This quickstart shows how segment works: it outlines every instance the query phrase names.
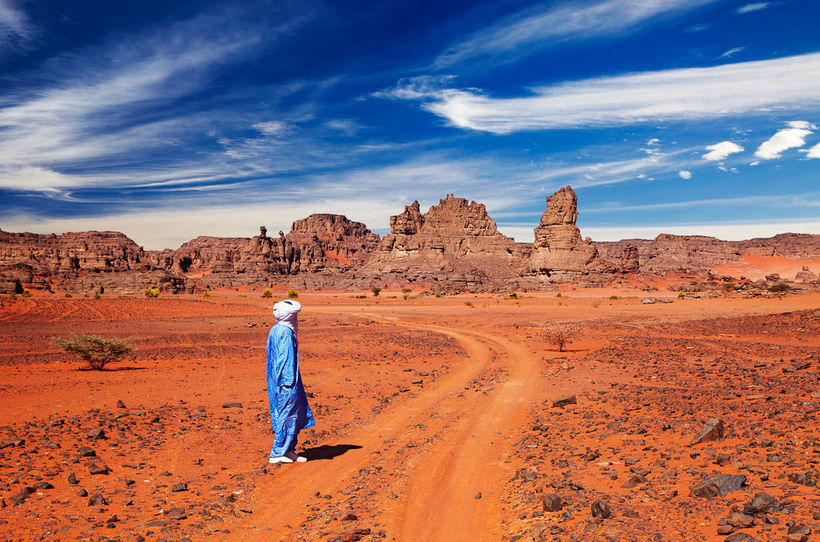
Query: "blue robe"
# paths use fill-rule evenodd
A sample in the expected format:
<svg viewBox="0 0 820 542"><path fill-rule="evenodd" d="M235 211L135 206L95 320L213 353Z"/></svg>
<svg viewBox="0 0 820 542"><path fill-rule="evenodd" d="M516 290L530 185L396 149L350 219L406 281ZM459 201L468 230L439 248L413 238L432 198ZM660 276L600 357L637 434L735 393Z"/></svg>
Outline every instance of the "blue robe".
<svg viewBox="0 0 820 542"><path fill-rule="evenodd" d="M267 385L269 396L272 428L275 435L270 457L279 457L295 448L299 431L315 425L313 415L307 400L302 381L299 368L298 342L292 329L285 325L277 324L270 331L267 343Z"/></svg>

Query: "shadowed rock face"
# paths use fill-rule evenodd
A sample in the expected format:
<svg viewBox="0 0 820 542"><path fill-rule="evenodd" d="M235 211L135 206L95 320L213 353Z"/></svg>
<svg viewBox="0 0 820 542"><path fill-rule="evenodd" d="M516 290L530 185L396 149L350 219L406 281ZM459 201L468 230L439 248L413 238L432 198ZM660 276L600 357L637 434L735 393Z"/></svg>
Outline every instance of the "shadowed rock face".
<svg viewBox="0 0 820 542"><path fill-rule="evenodd" d="M597 251L594 243L581 237L579 228L575 225L578 215L576 194L568 185L546 199L547 208L542 215L539 226L534 229L535 238L529 264L530 270L536 273L559 274L583 273L591 268L597 257Z"/></svg>

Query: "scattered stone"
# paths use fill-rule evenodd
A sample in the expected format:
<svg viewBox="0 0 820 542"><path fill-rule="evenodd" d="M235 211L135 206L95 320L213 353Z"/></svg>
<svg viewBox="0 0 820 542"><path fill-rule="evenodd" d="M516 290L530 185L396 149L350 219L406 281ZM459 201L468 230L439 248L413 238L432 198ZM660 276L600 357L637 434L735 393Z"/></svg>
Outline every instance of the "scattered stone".
<svg viewBox="0 0 820 542"><path fill-rule="evenodd" d="M108 504L108 502L101 493L97 492L90 497L88 501L88 506L104 506Z"/></svg>
<svg viewBox="0 0 820 542"><path fill-rule="evenodd" d="M172 492L180 492L187 491L188 487L187 483L183 482L179 482L181 483L174 484L171 489Z"/></svg>
<svg viewBox="0 0 820 542"><path fill-rule="evenodd" d="M100 474L105 475L109 474L110 470L108 466L104 464L92 464L89 469L90 474L95 475Z"/></svg>
<svg viewBox="0 0 820 542"><path fill-rule="evenodd" d="M788 542L806 542L808 539L808 535L811 534L811 530L808 526L797 524L799 525L794 525L788 529L787 536Z"/></svg>
<svg viewBox="0 0 820 542"><path fill-rule="evenodd" d="M227 402L222 405L222 408L243 408L243 404L240 402Z"/></svg>
<svg viewBox="0 0 820 542"><path fill-rule="evenodd" d="M564 397L557 400L552 403L552 407L561 408L567 405L572 404L577 404L577 399L575 394L570 396Z"/></svg>
<svg viewBox="0 0 820 542"><path fill-rule="evenodd" d="M765 493L757 493L750 502L745 505L743 509L744 513L752 515L768 514L780 511L782 506L776 499Z"/></svg>
<svg viewBox="0 0 820 542"><path fill-rule="evenodd" d="M91 457L96 456L96 453L92 448L84 446L78 449L78 453L80 457Z"/></svg>
<svg viewBox="0 0 820 542"><path fill-rule="evenodd" d="M740 533L735 533L725 538L723 542L761 542L759 539L746 533L738 532Z"/></svg>
<svg viewBox="0 0 820 542"><path fill-rule="evenodd" d="M126 406L123 401L118 399L116 404L117 408L126 408Z"/></svg>
<svg viewBox="0 0 820 542"><path fill-rule="evenodd" d="M17 493L9 497L10 502L15 505L19 505L23 503L27 499L30 494L34 493L34 489L29 487L24 487Z"/></svg>
<svg viewBox="0 0 820 542"><path fill-rule="evenodd" d="M605 519L611 517L611 511L609 507L605 501L597 500L592 503L591 508L591 513L592 517L597 518Z"/></svg>
<svg viewBox="0 0 820 542"><path fill-rule="evenodd" d="M746 514L742 512L731 512L727 518L727 522L734 527L739 528L745 528L753 526L755 524L755 520L753 516Z"/></svg>
<svg viewBox="0 0 820 542"><path fill-rule="evenodd" d="M721 440L724 436L724 422L718 418L711 418L705 422L700 431L691 442L690 445L696 445L705 442Z"/></svg>
<svg viewBox="0 0 820 542"><path fill-rule="evenodd" d="M53 489L54 487L51 483L47 482L37 482L34 487L41 490Z"/></svg>
<svg viewBox="0 0 820 542"><path fill-rule="evenodd" d="M561 497L555 494L550 493L545 495L541 498L543 510L552 512L553 511L561 511L563 504Z"/></svg>
<svg viewBox="0 0 820 542"><path fill-rule="evenodd" d="M482 498L482 493L480 492L478 492L474 497L475 500L478 500Z"/></svg>
<svg viewBox="0 0 820 542"><path fill-rule="evenodd" d="M87 437L95 440L102 439L106 438L104 429L99 428L92 428L86 431L86 435Z"/></svg>
<svg viewBox="0 0 820 542"><path fill-rule="evenodd" d="M77 493L77 496L81 497L85 497L89 494L88 493L85 489L81 488Z"/></svg>
<svg viewBox="0 0 820 542"><path fill-rule="evenodd" d="M706 479L698 483L689 490L693 496L709 498L726 495L741 488L746 482L746 475L741 475L721 474Z"/></svg>
<svg viewBox="0 0 820 542"><path fill-rule="evenodd" d="M178 520L186 519L187 517L186 513L184 508L179 507L175 507L168 510L165 514L169 519Z"/></svg>

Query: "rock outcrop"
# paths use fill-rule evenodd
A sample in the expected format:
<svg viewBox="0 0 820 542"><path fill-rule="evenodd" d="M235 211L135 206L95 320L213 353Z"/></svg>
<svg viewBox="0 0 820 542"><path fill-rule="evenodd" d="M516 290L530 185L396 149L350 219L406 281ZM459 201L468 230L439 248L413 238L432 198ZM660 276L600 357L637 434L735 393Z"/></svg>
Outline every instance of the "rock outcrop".
<svg viewBox="0 0 820 542"><path fill-rule="evenodd" d="M572 279L590 271L595 264L598 254L595 244L589 239L582 239L576 223L578 215L576 194L568 185L546 199L547 207L541 217L539 226L534 229L535 237L528 267L532 272L550 277Z"/></svg>
<svg viewBox="0 0 820 542"><path fill-rule="evenodd" d="M485 205L449 194L422 216L417 200L405 207L403 213L390 217L391 233L383 238L365 270L374 277L387 273L388 278L398 282L423 281L442 282L442 288L450 290L469 289L505 277L516 277L515 271L521 259L521 249L512 238L507 237L498 232L497 225L487 213Z"/></svg>
<svg viewBox="0 0 820 542"><path fill-rule="evenodd" d="M598 242L597 247L602 258L611 261L620 261L625 251L630 247L637 247L640 272L648 273L707 271L715 266L738 261L744 254L751 254L770 257L777 256L800 260L806 260L820 257L820 235L786 233L769 238L758 238L741 241L727 241L708 236L660 234L653 240L633 239L611 242Z"/></svg>
<svg viewBox="0 0 820 542"><path fill-rule="evenodd" d="M148 286L170 292L191 292L208 288L253 285L261 287L283 282L301 288L355 288L412 283L429 284L435 291L500 291L524 288L547 288L549 283L572 281L582 286L603 284L623 274L651 275L692 272L709 277L716 266L737 261L745 255L788 258L808 263L820 257L820 235L782 233L772 238L725 242L712 237L661 234L656 239L597 243L582 238L577 224L577 196L569 186L548 197L532 244L519 243L501 234L483 204L449 195L422 215L417 200L390 219L391 233L380 239L362 224L334 214L315 214L294 222L289 233L270 236L263 225L258 236L241 238L197 237L174 250L146 251L122 233L96 231L47 235L0 232L0 292L23 292L23 288L62 289L79 292L135 293ZM818 284L816 270L806 266L794 278L805 287Z"/></svg>

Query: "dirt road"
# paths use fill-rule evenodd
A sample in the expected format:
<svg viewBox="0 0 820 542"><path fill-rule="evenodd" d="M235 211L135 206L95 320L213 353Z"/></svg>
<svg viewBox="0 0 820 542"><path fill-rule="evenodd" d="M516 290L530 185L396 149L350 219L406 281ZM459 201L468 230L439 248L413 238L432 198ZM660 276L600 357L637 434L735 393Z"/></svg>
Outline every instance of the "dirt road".
<svg viewBox="0 0 820 542"><path fill-rule="evenodd" d="M370 313L361 316L377 321L444 334L457 339L468 355L451 373L417 395L381 413L367 426L346 440L362 448L352 449L330 461L316 461L278 468L267 487L259 487L256 494L262 500L264 495L276 496L259 507L266 512L254 515L252 522L264 530L255 534L245 533L246 539L288 539L293 527L298 525L318 493L332 493L350 484L353 476L372 462L373 454L378 452L388 464L399 465L405 460L396 453L412 441L412 426L423 422L428 433L439 435L430 446L407 463L409 482L404 488L393 488L399 495L383 518L384 530L402 541L429 540L499 540L501 535L499 489L504 473L502 465L511 452L507 430L523 422L528 402L534 399L540 362L526 349L501 337L447 326L414 324ZM472 383L490 368L496 375L490 388L465 393Z"/></svg>

